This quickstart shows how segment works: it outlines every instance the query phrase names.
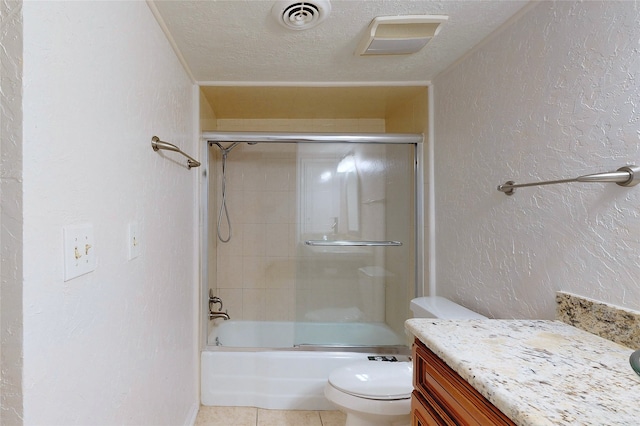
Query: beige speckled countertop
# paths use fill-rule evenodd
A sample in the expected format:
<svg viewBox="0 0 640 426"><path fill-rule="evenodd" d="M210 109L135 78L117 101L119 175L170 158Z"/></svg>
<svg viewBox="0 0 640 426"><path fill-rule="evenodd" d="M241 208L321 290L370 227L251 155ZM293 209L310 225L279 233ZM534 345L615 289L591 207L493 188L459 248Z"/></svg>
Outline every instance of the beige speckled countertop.
<svg viewBox="0 0 640 426"><path fill-rule="evenodd" d="M558 321L524 320L451 320L411 319L406 322L406 328L513 421L520 425L640 425L640 379L630 367L628 359L633 350Z"/></svg>

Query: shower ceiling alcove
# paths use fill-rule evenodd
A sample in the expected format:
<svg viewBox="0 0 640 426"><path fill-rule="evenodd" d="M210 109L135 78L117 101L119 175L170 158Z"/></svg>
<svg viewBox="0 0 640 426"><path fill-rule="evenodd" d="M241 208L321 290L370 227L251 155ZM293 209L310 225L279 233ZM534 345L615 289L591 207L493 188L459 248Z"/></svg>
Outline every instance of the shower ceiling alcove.
<svg viewBox="0 0 640 426"><path fill-rule="evenodd" d="M304 207L305 193L315 190L304 183L304 174L333 161L335 166L354 156L379 156L387 147L354 148L357 144L310 149L310 144L280 144L267 143L252 145L241 143L229 153L226 164L227 200L233 235L228 243L219 242L216 233L216 221L221 201L221 151L217 148L207 148L209 171L208 249L206 274L209 288L221 299L232 320L265 321L298 321L302 319L348 321L384 321L397 335L403 335L403 322L409 315L409 299L415 295L416 275L421 278L422 270L416 274L415 256L412 249L409 262L401 268L410 270L409 278L401 271L394 271L393 262L406 261L407 252L387 250L380 268L366 269L356 250L324 255L328 264L319 264L308 257L309 247L303 248L294 236L304 232L321 239L325 237L322 232L295 219ZM323 133L427 133L427 87L413 86L305 87L272 86L201 86L200 121L202 131ZM355 283L350 294L336 278L334 287L324 282L327 297L305 285L293 283L296 276L314 277L317 272L331 275L351 268L362 276L363 272L386 274L383 298L386 302L380 309L365 310L362 306L380 305L379 295L368 294L356 304L347 302L351 293L362 296ZM391 205L415 204L414 196L401 190L387 190L383 202L369 188L352 178L345 178L343 195L359 190L360 211L351 207L351 223L336 213L333 222L321 225L335 233L358 234L353 217L381 202ZM394 227L405 226L410 216L412 237L421 245L423 228L415 230L413 213L393 222L390 218L383 218L384 226L391 235ZM407 152L396 152L389 161L399 164L407 159ZM203 333L209 337L213 325L223 320L217 319L203 327ZM345 304L331 308L332 298ZM409 163L401 168L413 168L415 164ZM325 205L331 198L320 198ZM216 344L209 339L207 345Z"/></svg>

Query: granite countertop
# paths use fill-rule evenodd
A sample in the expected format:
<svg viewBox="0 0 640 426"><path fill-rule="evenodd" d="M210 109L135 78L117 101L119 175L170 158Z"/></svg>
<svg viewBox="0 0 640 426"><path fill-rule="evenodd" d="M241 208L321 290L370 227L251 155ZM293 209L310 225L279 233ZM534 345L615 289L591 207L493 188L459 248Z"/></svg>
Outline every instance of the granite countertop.
<svg viewBox="0 0 640 426"><path fill-rule="evenodd" d="M640 378L631 369L628 359L634 350L558 321L528 320L457 320L411 319L406 322L406 328L507 416L518 425L640 425Z"/></svg>

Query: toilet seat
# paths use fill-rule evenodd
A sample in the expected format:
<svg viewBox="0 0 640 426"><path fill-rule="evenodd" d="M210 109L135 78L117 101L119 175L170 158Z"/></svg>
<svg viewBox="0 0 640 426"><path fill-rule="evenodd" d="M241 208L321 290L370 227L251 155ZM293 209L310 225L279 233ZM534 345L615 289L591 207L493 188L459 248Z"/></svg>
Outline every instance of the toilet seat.
<svg viewBox="0 0 640 426"><path fill-rule="evenodd" d="M361 398L384 401L409 399L413 390L412 379L412 362L396 362L364 361L348 365L332 371L328 380L331 386L347 394Z"/></svg>

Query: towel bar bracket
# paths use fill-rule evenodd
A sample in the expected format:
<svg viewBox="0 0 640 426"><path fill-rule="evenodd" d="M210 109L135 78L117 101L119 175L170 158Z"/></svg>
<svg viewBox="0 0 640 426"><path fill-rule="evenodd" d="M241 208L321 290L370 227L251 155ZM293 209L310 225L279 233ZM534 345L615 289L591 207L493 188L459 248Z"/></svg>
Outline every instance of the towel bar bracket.
<svg viewBox="0 0 640 426"><path fill-rule="evenodd" d="M175 145L168 142L162 141L156 136L153 136L151 144L152 148L156 152L160 150L167 150L177 152L186 157L187 159L187 168L190 169L194 167L198 167L202 164L181 150Z"/></svg>

